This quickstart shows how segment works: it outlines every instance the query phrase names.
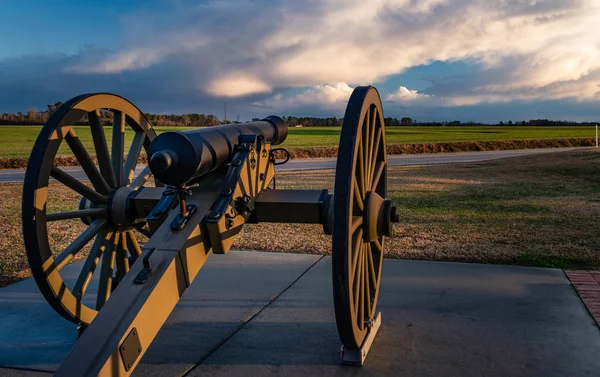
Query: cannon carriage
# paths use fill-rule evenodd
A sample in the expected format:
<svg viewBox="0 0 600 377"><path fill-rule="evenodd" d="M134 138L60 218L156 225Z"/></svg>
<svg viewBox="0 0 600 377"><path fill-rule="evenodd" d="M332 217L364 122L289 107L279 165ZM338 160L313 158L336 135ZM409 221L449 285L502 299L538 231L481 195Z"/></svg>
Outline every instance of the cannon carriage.
<svg viewBox="0 0 600 377"><path fill-rule="evenodd" d="M321 224L325 233L332 235L332 282L336 323L342 346L342 362L362 365L381 322L377 307L383 260L384 237L391 235L391 223L397 221L395 209L386 197L386 151L383 111L377 89L367 86L355 88L347 106L340 140L333 193L323 190L279 190L274 187L277 146L283 143L287 135L287 127L280 117L272 116L256 122L218 126L185 131L170 131L157 136L153 127L137 107L122 97L110 94L93 94L78 96L63 104L44 126L33 148L26 173L23 195L23 232L28 259L35 281L46 300L62 317L78 325L80 338L56 375L101 375L126 376L131 374L187 287L191 284L210 254L226 254L246 223L276 222ZM50 212L48 186L51 178L81 196L78 208L66 211ZM54 250L49 224L79 218L87 227L64 249ZM78 180L54 163L61 145L68 147L87 176L90 184ZM83 251L87 251L74 284L67 284L60 271ZM86 118L93 142L93 151L87 151L72 125ZM100 118L103 111L112 113L112 133L109 144ZM137 166L141 152L147 155L148 165L140 170ZM125 130L132 128L133 138L126 152ZM97 286L95 294L87 292L93 281Z"/></svg>

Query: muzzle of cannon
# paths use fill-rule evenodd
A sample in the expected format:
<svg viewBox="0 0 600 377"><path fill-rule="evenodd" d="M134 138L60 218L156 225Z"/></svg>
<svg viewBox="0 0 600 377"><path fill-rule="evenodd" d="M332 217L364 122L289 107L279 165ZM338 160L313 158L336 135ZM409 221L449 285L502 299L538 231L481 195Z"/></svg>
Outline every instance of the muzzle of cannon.
<svg viewBox="0 0 600 377"><path fill-rule="evenodd" d="M376 310L381 278L385 236L391 235L393 222L397 221L396 210L386 196L386 149L383 111L378 91L372 87L357 87L349 100L341 133L333 194L325 190L279 190L274 187L276 156L273 146L283 143L287 135L287 127L280 117L270 116L257 122L166 132L159 136L140 110L124 98L111 94L89 94L76 97L63 104L44 125L31 153L24 183L22 217L25 246L33 276L45 299L64 318L78 325L80 338L57 372L57 376L127 376L131 374L186 289L191 284L210 254L226 254L245 223L320 223L325 233L332 235L332 277L335 318L342 346L342 362L362 365L381 322L381 314ZM60 221L79 219L87 226L66 248L55 248L52 231ZM48 210L58 207L48 189L51 178L81 197L78 208L66 211ZM55 158L61 146L71 151L88 178L82 182L56 164ZM83 121L88 123L94 150L88 151L76 133L75 123ZM63 275L63 268L76 259L79 273L72 283ZM102 115L108 113L112 122L110 144L105 134ZM125 132L129 127L133 132L131 144L125 154ZM148 166L136 168L142 152L148 157Z"/></svg>

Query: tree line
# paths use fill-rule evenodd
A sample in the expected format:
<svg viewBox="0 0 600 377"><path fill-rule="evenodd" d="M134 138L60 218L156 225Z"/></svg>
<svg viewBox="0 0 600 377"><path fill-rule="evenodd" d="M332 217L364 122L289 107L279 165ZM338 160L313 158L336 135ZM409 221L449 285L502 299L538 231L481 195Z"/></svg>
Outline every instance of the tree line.
<svg viewBox="0 0 600 377"><path fill-rule="evenodd" d="M157 114L145 113L145 115L152 125L159 126L174 126L197 127L213 126L224 123L214 115L210 114L193 113L181 114ZM0 125L39 125L45 123L49 118L62 104L62 102L58 102L52 105L47 105L46 111L39 111L34 108L30 108L27 112L7 113L0 114ZM101 119L104 124L112 124L113 113L109 111L101 111ZM82 124L86 124L88 120L86 115L77 123Z"/></svg>
<svg viewBox="0 0 600 377"><path fill-rule="evenodd" d="M401 120L394 118L385 118L385 126L408 126L412 125L422 127L426 126L439 127L465 126L482 127L488 127L492 126L496 127L511 126L536 127L557 127L580 126L593 126L600 123L600 122L579 122L564 120L537 119L513 121L512 120L504 121L500 121L497 123L469 122L462 122L457 120L453 121L433 122L418 122L411 119L409 122L403 122L404 118Z"/></svg>
<svg viewBox="0 0 600 377"><path fill-rule="evenodd" d="M497 126L533 126L531 127L586 126L600 124L600 122L585 122L581 123L572 121L562 120L557 121L546 119L536 119L520 121L500 121L496 123L468 122L463 122L456 120L452 121L434 122L420 122L412 118L408 117L397 118L393 117L385 117L384 122L385 126L431 126L435 127L456 126L478 126L482 127ZM306 126L313 127L342 126L343 122L343 118L330 117L324 118L308 117L284 116L283 119L289 126L296 127L302 127ZM253 121L259 120L259 118L254 118Z"/></svg>
<svg viewBox="0 0 600 377"><path fill-rule="evenodd" d="M387 116L384 120L386 126L465 126L534 126L538 127L569 126L590 126L598 123L592 122L577 123L573 121L561 120L535 119L524 121L501 121L497 123L463 122L457 120L446 122L419 122L409 117L396 118ZM198 113L176 114L160 114L144 113L151 123L156 126L187 127L204 127L227 123L240 123L236 121L221 120L216 115ZM61 106L63 102L58 102L52 105L48 105L44 112L31 107L27 112L7 113L0 114L0 125L39 125L45 123L52 114ZM343 118L331 117L310 117L282 116L283 120L291 127L318 127L339 126L343 125ZM113 113L108 111L101 111L101 120L107 125L112 123ZM87 115L80 120L81 124L87 123ZM253 118L252 121L260 120L260 118Z"/></svg>

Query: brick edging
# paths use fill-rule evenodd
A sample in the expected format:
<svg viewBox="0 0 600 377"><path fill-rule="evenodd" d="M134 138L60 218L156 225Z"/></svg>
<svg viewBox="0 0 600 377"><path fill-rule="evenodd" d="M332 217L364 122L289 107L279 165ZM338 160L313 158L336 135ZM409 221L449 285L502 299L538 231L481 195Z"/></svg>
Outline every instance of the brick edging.
<svg viewBox="0 0 600 377"><path fill-rule="evenodd" d="M564 272L574 287L598 326L600 326L600 271L580 270L565 270Z"/></svg>

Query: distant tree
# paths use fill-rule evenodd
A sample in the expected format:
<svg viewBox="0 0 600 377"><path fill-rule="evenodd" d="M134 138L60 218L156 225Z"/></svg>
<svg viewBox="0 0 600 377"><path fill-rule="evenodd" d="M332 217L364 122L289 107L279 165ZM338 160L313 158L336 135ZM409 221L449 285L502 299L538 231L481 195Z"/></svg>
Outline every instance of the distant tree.
<svg viewBox="0 0 600 377"><path fill-rule="evenodd" d="M33 107L28 110L26 118L27 118L27 120L33 123L37 122L38 120L39 114L36 108L34 107Z"/></svg>
<svg viewBox="0 0 600 377"><path fill-rule="evenodd" d="M508 125L510 126L514 125L513 124L512 120L509 120Z"/></svg>
<svg viewBox="0 0 600 377"><path fill-rule="evenodd" d="M391 117L388 117L384 118L384 124L387 126L397 126L401 124L400 122L401 121L396 118Z"/></svg>
<svg viewBox="0 0 600 377"><path fill-rule="evenodd" d="M403 125L412 125L414 122L412 118L408 117L403 117L400 123Z"/></svg>

